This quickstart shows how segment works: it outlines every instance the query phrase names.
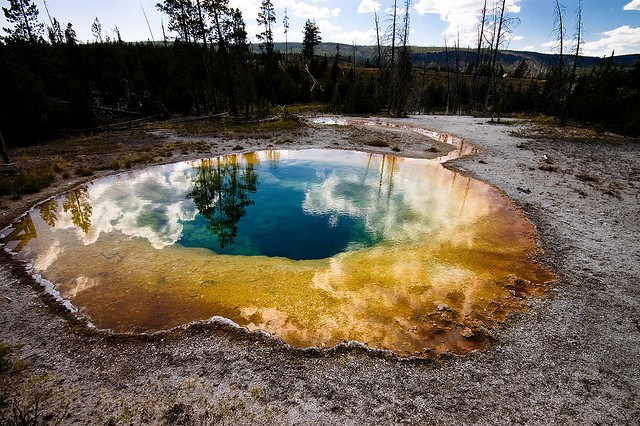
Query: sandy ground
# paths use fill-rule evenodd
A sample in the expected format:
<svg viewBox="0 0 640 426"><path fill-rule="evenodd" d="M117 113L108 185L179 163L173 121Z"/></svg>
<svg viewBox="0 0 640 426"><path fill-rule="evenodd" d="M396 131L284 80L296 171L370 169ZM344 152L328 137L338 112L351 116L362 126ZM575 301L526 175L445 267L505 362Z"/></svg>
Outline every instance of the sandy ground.
<svg viewBox="0 0 640 426"><path fill-rule="evenodd" d="M89 331L51 304L5 254L0 265L0 340L16 347L12 356L28 360L30 377L17 386L11 400L26 406L33 395L41 395L40 420L70 424L163 424L167 423L194 424L374 424L513 424L640 424L640 144L638 140L510 120L506 124L492 125L484 119L468 117L416 116L398 122L450 133L470 141L483 152L446 163L448 167L495 185L524 211L536 227L542 252L538 260L560 277L547 297L533 302L529 312L512 315L506 323L492 331L492 341L486 351L434 361L406 361L356 348L340 347L328 352L289 350L278 341L256 334L241 333L220 325L200 325L151 338L115 337ZM362 129L332 127L297 131L293 135L237 141L230 138L198 138L211 153L231 152L240 143L243 149L325 147L387 152L397 145L402 156L435 156L426 149L440 145L416 136ZM39 194L16 201L3 200L0 223L4 224L36 201L79 182L71 178ZM377 138L390 140L390 148L372 148L361 143ZM203 157L202 144L197 152L187 150L169 160ZM161 130L156 139L166 143L180 138Z"/></svg>

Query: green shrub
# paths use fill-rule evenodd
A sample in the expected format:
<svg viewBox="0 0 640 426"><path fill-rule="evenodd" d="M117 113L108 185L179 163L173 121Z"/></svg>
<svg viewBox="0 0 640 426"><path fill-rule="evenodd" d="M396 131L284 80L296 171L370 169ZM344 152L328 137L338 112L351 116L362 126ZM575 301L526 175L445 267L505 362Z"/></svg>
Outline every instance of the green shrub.
<svg viewBox="0 0 640 426"><path fill-rule="evenodd" d="M35 193L49 186L55 181L56 177L52 167L33 166L32 168L22 170L16 175L3 177L0 180L0 195L10 195L18 197L24 194Z"/></svg>
<svg viewBox="0 0 640 426"><path fill-rule="evenodd" d="M81 166L80 166L76 168L74 173L78 176L85 177L87 177L93 175L93 171L94 172L92 168L85 168Z"/></svg>
<svg viewBox="0 0 640 426"><path fill-rule="evenodd" d="M387 142L380 139L375 139L364 143L366 144L364 145L375 147L388 147L389 145Z"/></svg>

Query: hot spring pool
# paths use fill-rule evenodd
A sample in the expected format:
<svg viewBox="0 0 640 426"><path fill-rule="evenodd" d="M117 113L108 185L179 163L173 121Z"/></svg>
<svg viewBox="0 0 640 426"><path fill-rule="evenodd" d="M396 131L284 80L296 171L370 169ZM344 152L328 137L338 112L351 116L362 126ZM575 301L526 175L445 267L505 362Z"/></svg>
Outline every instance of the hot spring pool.
<svg viewBox="0 0 640 426"><path fill-rule="evenodd" d="M533 261L536 252L533 227L511 203L490 185L444 169L438 161L339 150L259 151L159 166L96 180L35 207L1 235L5 248L30 265L31 273L53 285L55 293L72 305L96 327L117 332L149 333L215 317L227 319L250 330L262 329L295 347L330 347L344 341L359 341L373 348L391 350L402 356L452 351L463 354L485 342L483 330L520 305L521 299L541 294L552 275Z"/></svg>

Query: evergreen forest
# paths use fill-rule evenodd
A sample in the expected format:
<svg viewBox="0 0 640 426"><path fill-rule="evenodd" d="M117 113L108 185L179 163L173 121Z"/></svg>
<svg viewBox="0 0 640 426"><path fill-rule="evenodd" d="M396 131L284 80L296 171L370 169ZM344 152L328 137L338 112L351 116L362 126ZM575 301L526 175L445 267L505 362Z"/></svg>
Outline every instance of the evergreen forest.
<svg viewBox="0 0 640 426"><path fill-rule="evenodd" d="M629 135L640 136L640 61L631 66L616 64L613 56L601 59L597 66L580 67L580 32L575 40L559 40L559 46L578 43L573 52L560 49L552 65L539 69L524 59L506 67L502 62L502 40L509 26L504 14L504 6L483 11L482 36L475 47L463 49L458 45L444 47L444 63L417 63L409 38L409 16L388 16L394 23L392 33L379 31L378 15L372 24L378 35L376 45L366 50L369 56L357 58L341 45L323 44L323 55L316 51L323 38L314 21L308 21L302 30L304 40L300 48L281 48L273 42L274 10L270 0L263 0L259 17L243 17L240 10L229 8L225 0L164 0L157 7L167 15L168 29L178 36L154 42L124 42L118 37L104 37L98 18L92 25L95 42L79 43L71 22L64 27L54 18L45 26L32 0L9 0L2 11L12 25L0 42L0 76L2 99L0 103L0 130L9 146L33 144L77 131L92 131L116 123L142 119L163 119L174 115L205 116L225 113L240 119L269 118L287 106L311 104L320 111L350 114L387 114L397 116L428 113L475 114L498 120L504 115L548 115L563 123L570 122ZM262 29L257 47L250 44L244 19L257 19Z"/></svg>

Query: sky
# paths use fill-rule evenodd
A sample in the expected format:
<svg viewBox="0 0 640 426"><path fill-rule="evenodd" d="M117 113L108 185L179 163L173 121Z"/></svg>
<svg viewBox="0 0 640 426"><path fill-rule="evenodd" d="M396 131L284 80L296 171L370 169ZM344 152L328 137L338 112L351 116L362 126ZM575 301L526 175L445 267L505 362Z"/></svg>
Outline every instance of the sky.
<svg viewBox="0 0 640 426"><path fill-rule="evenodd" d="M277 18L274 34L275 41L285 41L283 21L286 9L289 22L288 41L301 42L303 37L302 30L307 19L316 20L323 42L337 42L351 44L375 44L374 17L373 10L377 10L383 31L388 25L390 13L393 9L393 0L272 0ZM156 5L159 0L33 0L40 11L40 21L49 25L45 2L51 16L61 22L64 28L71 21L80 41L94 41L90 26L96 17L100 20L104 34L114 38L114 27L118 27L124 41L162 40L162 25L167 26L168 17L157 10ZM632 54L640 53L640 0L583 0L583 54L593 56ZM453 45L459 34L461 47L474 46L479 16L484 0L412 0L410 10L410 44L422 46L443 46L446 38L448 44ZM555 0L507 0L512 32L506 49L555 53L554 14ZM261 0L229 0L230 6L241 9L252 42L257 43L255 34L261 32L256 21ZM578 0L561 0L564 10L566 38L571 39L574 33ZM1 7L9 7L9 0L0 0ZM2 13L0 24L3 28L8 26ZM397 0L399 8L403 8L406 0ZM487 0L489 7L496 0ZM145 13L149 23L147 27ZM170 37L176 34L166 33Z"/></svg>

